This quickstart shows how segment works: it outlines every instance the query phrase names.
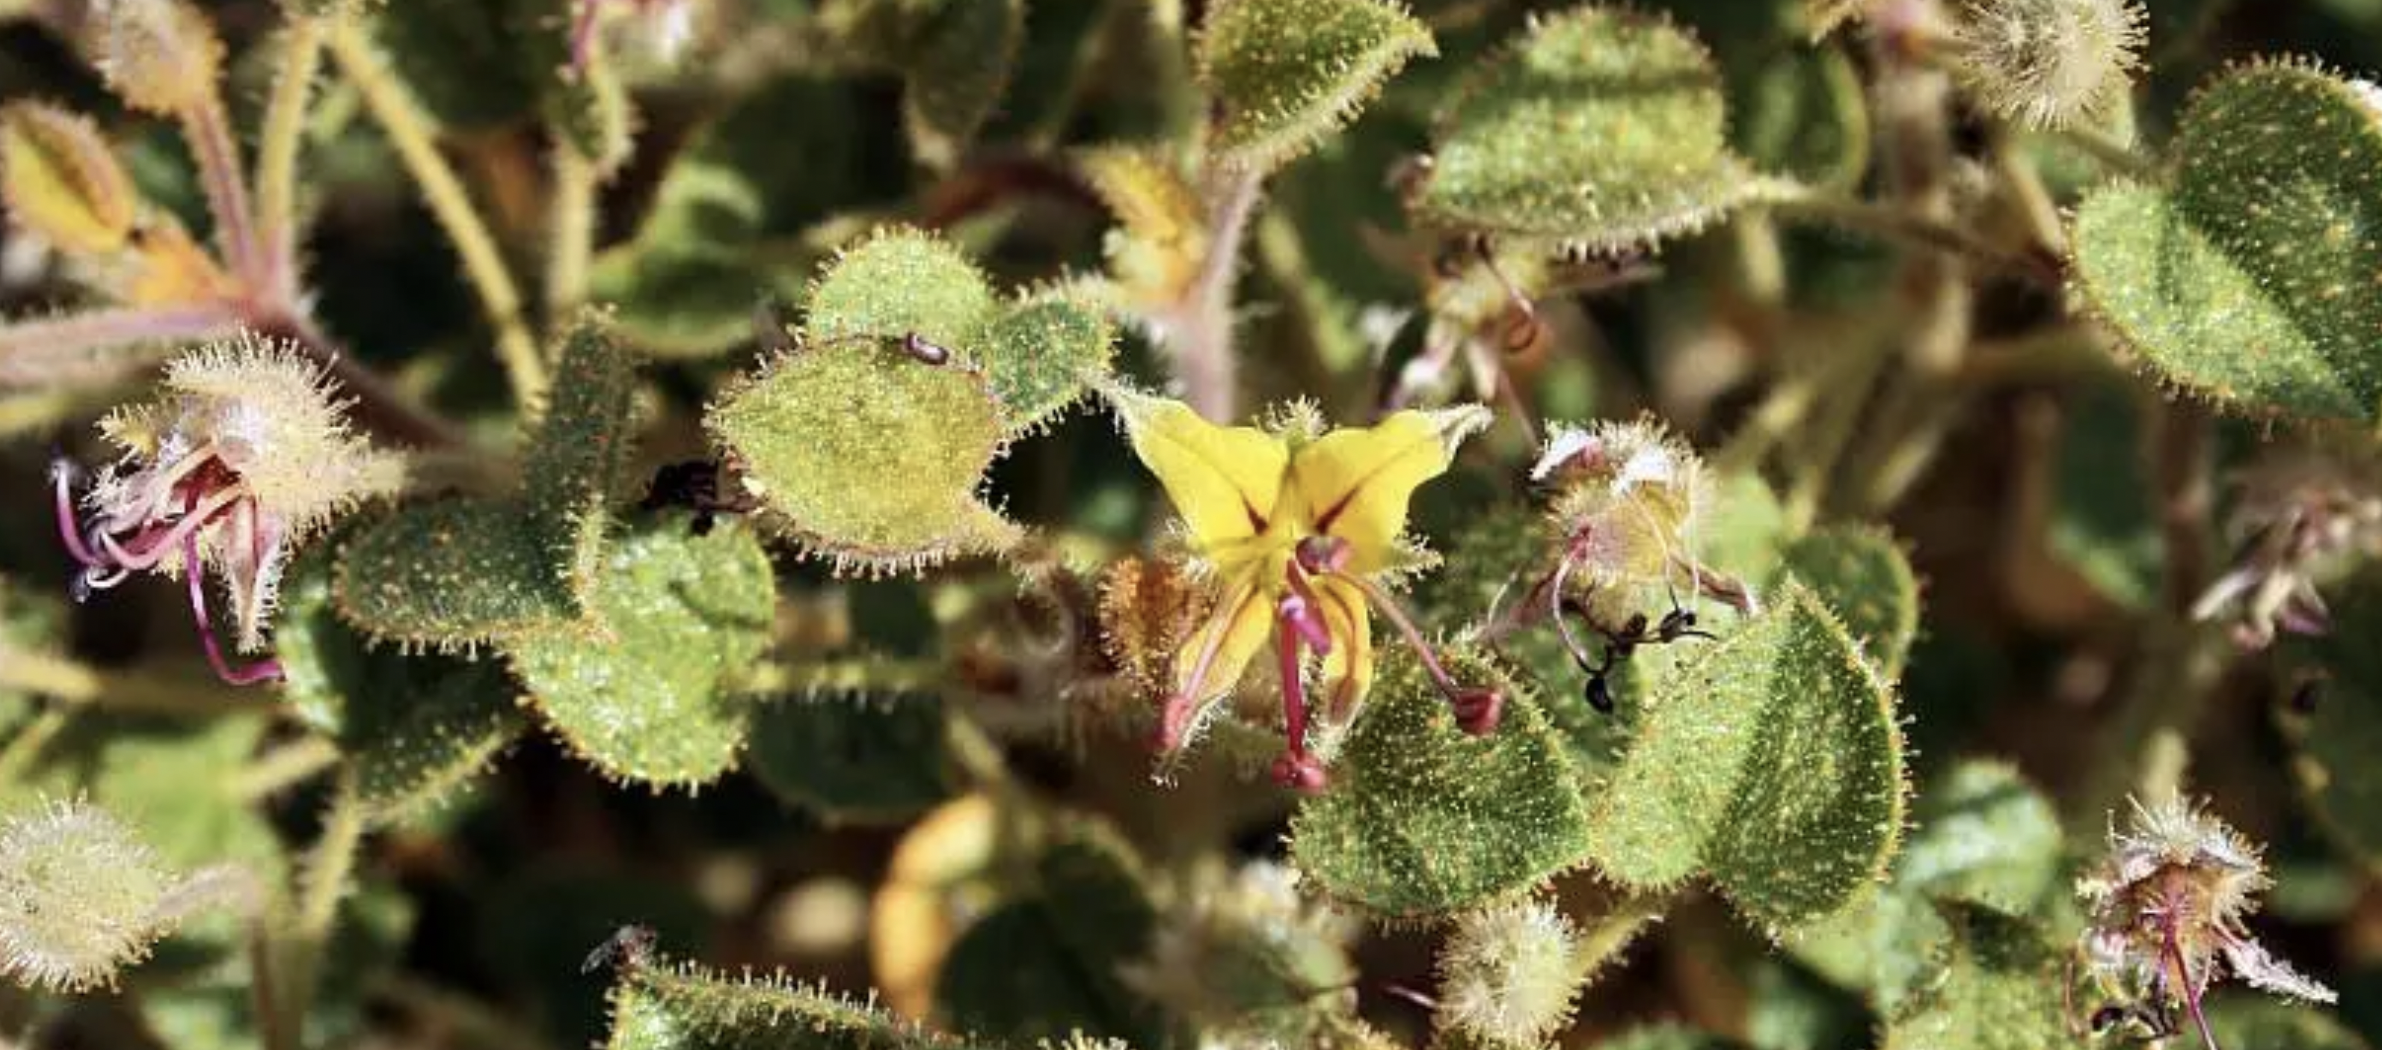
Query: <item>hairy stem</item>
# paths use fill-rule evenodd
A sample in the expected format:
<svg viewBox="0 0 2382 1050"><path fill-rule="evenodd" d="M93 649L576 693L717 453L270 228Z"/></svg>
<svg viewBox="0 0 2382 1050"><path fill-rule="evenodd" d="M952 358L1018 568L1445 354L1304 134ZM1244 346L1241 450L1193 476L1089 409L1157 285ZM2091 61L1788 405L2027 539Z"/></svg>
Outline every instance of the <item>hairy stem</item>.
<svg viewBox="0 0 2382 1050"><path fill-rule="evenodd" d="M545 286L545 303L549 319L565 318L584 300L598 217L597 203L598 173L594 164L565 143L553 147L553 199L549 222L550 237Z"/></svg>
<svg viewBox="0 0 2382 1050"><path fill-rule="evenodd" d="M2131 791L2145 784L2145 769L2178 765L2170 753L2178 740L2187 740L2230 657L2229 637L2222 625L2195 622L2191 607L2210 582L2217 545L2210 524L2215 453L2208 419L2196 408L2174 404L2159 419L2156 466L2160 484L2162 529L2167 558L2160 610L2147 626L2128 686L2100 733L2099 757L2087 766L2094 774L2075 802L2078 817L2098 821Z"/></svg>
<svg viewBox="0 0 2382 1050"><path fill-rule="evenodd" d="M249 197L244 165L219 93L210 93L205 100L180 113L184 136L189 144L215 225L219 250L230 269L253 287L263 286L253 206Z"/></svg>
<svg viewBox="0 0 2382 1050"><path fill-rule="evenodd" d="M52 393L71 386L94 386L112 382L153 363L169 345L229 335L239 327L242 311L234 304L223 301L175 306L118 307L0 326L0 389L36 387Z"/></svg>
<svg viewBox="0 0 2382 1050"><path fill-rule="evenodd" d="M66 707L94 707L115 710L186 715L214 715L247 711L262 712L272 706L270 697L223 687L208 676L165 675L153 672L101 670L63 656L0 648L0 688L46 695Z"/></svg>
<svg viewBox="0 0 2382 1050"><path fill-rule="evenodd" d="M1212 421L1227 422L1236 417L1238 372L1233 343L1233 297L1241 245L1249 228L1262 185L1263 174L1256 169L1233 167L1212 174L1208 190L1209 251L1183 303L1182 320L1172 349L1189 406Z"/></svg>
<svg viewBox="0 0 2382 1050"><path fill-rule="evenodd" d="M280 52L276 77L265 113L257 165L258 213L262 229L266 294L278 303L293 304L298 300L297 259L297 170L312 84L320 68L324 37L322 21L302 13L291 14Z"/></svg>
<svg viewBox="0 0 2382 1050"><path fill-rule="evenodd" d="M1905 258L1893 283L1909 336L1902 344L1901 369L1888 377L1867 432L1873 436L1854 451L1843 472L1847 509L1873 515L1898 502L1929 465L1957 419L1958 377L1971 337L1974 294L1964 252L1916 252ZM1886 167L1898 207L1929 227L1951 227L1955 217L1951 77L1941 70L1902 60L1893 46L1880 46L1881 79L1875 91L1886 148ZM2040 276L2058 288L2056 265Z"/></svg>
<svg viewBox="0 0 2382 1050"><path fill-rule="evenodd" d="M543 405L548 379L545 364L523 316L523 301L494 238L451 165L437 149L429 119L401 82L388 70L361 29L343 21L329 27L327 43L333 57L363 97L364 103L387 135L436 218L456 248L496 335L498 356L507 373L517 404L532 415Z"/></svg>

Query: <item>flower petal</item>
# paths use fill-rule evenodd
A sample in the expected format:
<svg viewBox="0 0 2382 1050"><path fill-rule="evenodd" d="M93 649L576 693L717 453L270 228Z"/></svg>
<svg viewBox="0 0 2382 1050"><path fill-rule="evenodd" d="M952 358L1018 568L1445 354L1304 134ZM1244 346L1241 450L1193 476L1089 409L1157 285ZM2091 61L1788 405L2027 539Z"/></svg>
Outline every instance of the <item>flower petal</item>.
<svg viewBox="0 0 2382 1050"><path fill-rule="evenodd" d="M1136 454L1162 484L1204 554L1215 547L1256 536L1276 511L1290 457L1283 441L1253 427L1223 427L1210 423L1182 403L1113 387L1105 392L1125 426Z"/></svg>
<svg viewBox="0 0 2382 1050"><path fill-rule="evenodd" d="M2251 986L2271 993L2317 1003L2333 1003L2337 997L2334 991L2297 972L2286 963L2275 958L2253 939L2229 937L2222 942L2221 948L2232 971Z"/></svg>
<svg viewBox="0 0 2382 1050"><path fill-rule="evenodd" d="M1290 467L1293 486L1304 503L1304 512L1317 531L1347 540L1350 546L1349 572L1375 573L1397 562L1397 539L1404 528L1411 495L1416 488L1446 470L1460 441L1489 424L1492 414L1478 405L1437 411L1402 411L1370 428L1346 428L1333 431L1301 448Z"/></svg>
<svg viewBox="0 0 2382 1050"><path fill-rule="evenodd" d="M1374 651L1370 632L1369 609L1364 595L1354 587L1338 579L1324 578L1313 581L1313 587L1327 631L1335 644L1322 663L1327 716L1335 725L1344 726L1354 722L1368 693L1374 670Z"/></svg>
<svg viewBox="0 0 2382 1050"><path fill-rule="evenodd" d="M1264 588L1242 588L1226 599L1192 637L1191 643L1178 653L1175 662L1175 685L1197 704L1228 694L1242 675L1249 661L1264 647L1274 625L1273 606Z"/></svg>

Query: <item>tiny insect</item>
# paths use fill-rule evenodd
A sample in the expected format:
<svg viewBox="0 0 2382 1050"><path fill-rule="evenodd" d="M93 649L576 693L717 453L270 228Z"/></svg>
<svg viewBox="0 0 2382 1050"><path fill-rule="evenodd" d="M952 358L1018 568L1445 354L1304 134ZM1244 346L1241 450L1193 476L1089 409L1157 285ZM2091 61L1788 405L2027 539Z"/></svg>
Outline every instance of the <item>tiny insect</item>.
<svg viewBox="0 0 2382 1050"><path fill-rule="evenodd" d="M657 470L640 505L644 510L653 511L669 507L680 507L695 511L689 530L696 536L708 535L719 514L745 514L754 508L753 499L740 493L722 493L720 483L721 464L713 460L692 460L665 465Z"/></svg>
<svg viewBox="0 0 2382 1050"><path fill-rule="evenodd" d="M632 967L643 965L650 956L657 938L655 932L649 928L632 924L622 926L586 956L579 971L583 974L590 974L605 968L624 965Z"/></svg>
<svg viewBox="0 0 2382 1050"><path fill-rule="evenodd" d="M1697 628L1698 618L1694 610L1677 604L1674 598L1673 608L1651 626L1645 613L1634 614L1619 631L1598 630L1607 643L1598 663L1592 665L1575 654L1575 660L1588 676L1583 688L1583 698L1593 708L1602 714L1612 714L1616 707L1609 680L1611 673L1622 659L1629 658L1641 645L1668 644L1689 637L1711 640L1716 636ZM1586 609L1576 602L1566 602L1567 609L1587 619Z"/></svg>
<svg viewBox="0 0 2382 1050"><path fill-rule="evenodd" d="M920 362L930 365L939 366L948 363L953 355L949 349L928 340L913 330L904 334L901 343L904 352Z"/></svg>

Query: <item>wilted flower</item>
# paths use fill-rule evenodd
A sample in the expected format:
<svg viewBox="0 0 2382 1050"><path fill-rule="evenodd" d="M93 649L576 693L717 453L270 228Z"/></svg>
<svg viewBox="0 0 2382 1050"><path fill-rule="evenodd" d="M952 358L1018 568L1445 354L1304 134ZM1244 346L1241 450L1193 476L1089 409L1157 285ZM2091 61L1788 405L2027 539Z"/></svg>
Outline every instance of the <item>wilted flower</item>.
<svg viewBox="0 0 2382 1050"><path fill-rule="evenodd" d="M2225 973L2255 988L2291 998L2330 1003L2334 992L2293 970L2250 937L2243 920L2257 910L2257 897L2271 886L2258 849L2220 821L2179 798L2148 805L2137 802L2127 831L2110 830L2110 854L2099 868L2079 880L2077 889L2090 914L2081 948L2091 975L2103 989L2171 1017L2178 1004L2186 1007L2212 1049L2216 1048L2201 1008L2206 990Z"/></svg>
<svg viewBox="0 0 2382 1050"><path fill-rule="evenodd" d="M1369 609L1383 612L1423 657L1425 666L1469 732L1493 730L1502 701L1493 690L1461 687L1446 675L1421 634L1379 582L1422 560L1402 536L1412 491L1447 469L1456 444L1488 423L1489 413L1478 407L1396 413L1374 427L1330 430L1311 411L1289 410L1270 429L1214 426L1182 403L1112 388L1108 393L1139 457L1165 488L1183 519L1192 554L1214 599L1208 615L1173 659L1172 682L1161 711L1157 745L1170 754L1181 748L1205 714L1227 695L1270 635L1278 645L1287 750L1273 767L1277 781L1306 791L1320 790L1326 781L1322 763L1307 750L1306 653L1323 656L1322 678L1329 701L1321 710L1329 725L1346 726L1355 718L1374 673Z"/></svg>
<svg viewBox="0 0 2382 1050"><path fill-rule="evenodd" d="M1700 459L1655 422L1598 422L1586 428L1556 425L1531 473L1532 481L1559 486L1550 512L1563 546L1544 599L1577 659L1586 660L1583 648L1570 636L1565 606L1575 605L1604 630L1626 633L1651 597L1666 597L1676 605L1680 591L1718 599L1746 612L1755 608L1754 597L1744 585L1701 564L1692 543L1715 497Z"/></svg>
<svg viewBox="0 0 2382 1050"><path fill-rule="evenodd" d="M2192 612L2198 620L2233 619L2236 643L2253 650L2270 644L2278 630L2318 635L2328 629L2328 612L2318 587L2343 575L2358 562L2382 554L2382 496L2359 466L2328 456L2298 453L2261 464L2242 481L2239 500L2228 529L2241 545L2233 567L2197 599Z"/></svg>
<svg viewBox="0 0 2382 1050"><path fill-rule="evenodd" d="M86 514L79 521L72 489L77 470L63 459L52 467L57 524L68 552L85 567L76 584L77 598L117 585L139 570L186 578L190 601L210 661L225 680L241 684L278 677L279 666L271 660L236 670L226 663L211 629L199 566L219 572L232 603L239 650L261 650L281 574L293 547L365 496L390 491L402 478L398 460L373 450L345 428L346 408L325 371L287 344L245 335L191 352L167 365L163 397L119 409L100 422L101 433L122 452L119 461L103 469L81 502Z"/></svg>
<svg viewBox="0 0 2382 1050"><path fill-rule="evenodd" d="M2034 129L2059 128L2102 114L2123 99L2145 39L2144 10L2132 0L1969 0L1961 6L1953 31L1952 49L1962 81L1988 109Z"/></svg>

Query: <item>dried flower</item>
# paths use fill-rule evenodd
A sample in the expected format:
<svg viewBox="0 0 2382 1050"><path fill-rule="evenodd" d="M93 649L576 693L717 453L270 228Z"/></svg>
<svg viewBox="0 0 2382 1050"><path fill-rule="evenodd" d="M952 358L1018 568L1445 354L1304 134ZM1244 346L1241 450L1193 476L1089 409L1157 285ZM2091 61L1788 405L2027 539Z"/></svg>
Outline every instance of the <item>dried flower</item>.
<svg viewBox="0 0 2382 1050"><path fill-rule="evenodd" d="M2275 458L2245 476L2228 530L2240 545L2234 566L2198 598L2192 612L2198 620L2233 618L2235 641L2247 650L2269 645L2279 629L2304 634L2323 634L2330 619L2318 586L2334 581L2360 562L2382 554L2382 495L2369 480L2370 471L2332 456L2302 453Z"/></svg>
<svg viewBox="0 0 2382 1050"><path fill-rule="evenodd" d="M2187 1008L2211 1050L2216 1050L2202 1008L2203 996L2223 971L2262 991L2325 1004L2336 1000L2333 991L2293 970L2250 937L2243 920L2258 908L2257 896L2271 886L2258 849L2225 824L2182 799L2172 799L2146 806L2136 801L2128 830L2110 832L2110 854L2099 868L2079 880L2077 889L2090 914L2081 947L2090 974L2104 990L2170 1017L2179 1004Z"/></svg>
<svg viewBox="0 0 2382 1050"><path fill-rule="evenodd" d="M2131 0L1969 0L1961 8L1953 30L1952 49L1962 81L1989 110L2033 128L2059 128L2101 114L2124 98L2145 39L2144 10Z"/></svg>
<svg viewBox="0 0 2382 1050"><path fill-rule="evenodd" d="M1379 581L1415 567L1422 559L1402 536L1412 491L1447 469L1456 444L1488 423L1489 413L1477 405L1436 412L1400 411L1372 428L1325 429L1311 409L1285 410L1269 429L1215 426L1181 403L1114 388L1107 391L1139 457L1164 486L1182 517L1195 563L1216 600L1190 641L1173 658L1172 687L1164 699L1157 742L1163 752L1176 753L1232 687L1271 634L1279 648L1286 751L1273 768L1277 781L1307 791L1321 790L1327 778L1307 739L1306 653L1320 654L1328 703L1320 707L1327 726L1352 724L1371 682L1373 663L1369 610L1380 610L1423 656L1425 665L1470 732L1493 730L1502 701L1493 691L1459 686L1441 669L1428 644Z"/></svg>
<svg viewBox="0 0 2382 1050"><path fill-rule="evenodd" d="M77 470L63 459L53 466L55 512L63 543L84 569L76 584L77 597L115 586L139 570L186 578L192 609L211 662L226 680L242 684L279 676L272 660L237 670L225 663L210 626L198 565L220 573L233 606L238 648L245 653L262 649L281 573L293 548L362 498L393 490L401 479L400 461L371 449L345 427L346 408L326 373L291 345L246 334L187 353L167 366L161 398L117 410L100 423L101 433L122 452L118 462L103 469L82 500L86 520L78 520L72 489Z"/></svg>

